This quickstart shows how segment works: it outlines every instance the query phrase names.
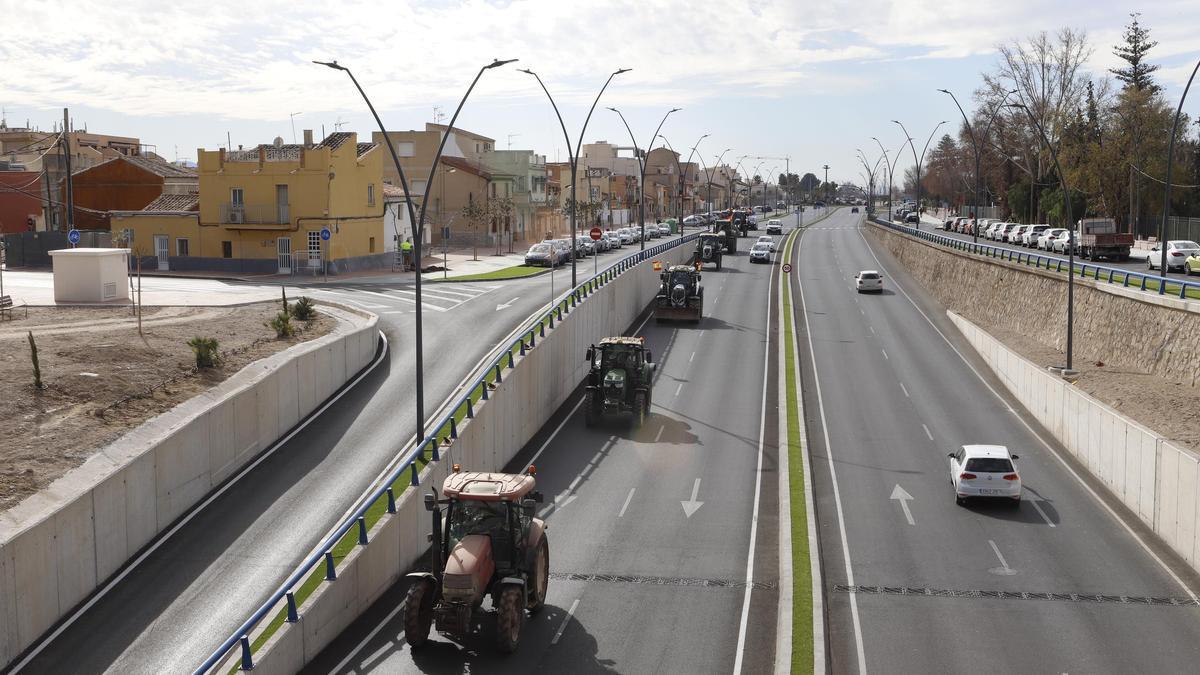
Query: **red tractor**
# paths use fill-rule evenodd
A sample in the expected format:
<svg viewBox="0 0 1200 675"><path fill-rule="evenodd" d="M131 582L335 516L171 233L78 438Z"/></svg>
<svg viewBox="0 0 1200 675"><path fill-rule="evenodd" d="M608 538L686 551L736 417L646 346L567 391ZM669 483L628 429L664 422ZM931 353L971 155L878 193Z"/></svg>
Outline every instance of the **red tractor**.
<svg viewBox="0 0 1200 675"><path fill-rule="evenodd" d="M537 506L544 498L535 489L534 466L525 474L462 472L458 463L444 481L440 500L436 490L425 495L424 503L433 518L431 558L433 572L411 573L404 618L406 640L415 649L426 643L432 625L439 633L461 640L470 633L474 615L481 609L484 598L490 596L497 623L497 646L501 652L510 653L516 650L527 612L534 615L544 607L549 577L549 553L545 522L535 516Z"/></svg>

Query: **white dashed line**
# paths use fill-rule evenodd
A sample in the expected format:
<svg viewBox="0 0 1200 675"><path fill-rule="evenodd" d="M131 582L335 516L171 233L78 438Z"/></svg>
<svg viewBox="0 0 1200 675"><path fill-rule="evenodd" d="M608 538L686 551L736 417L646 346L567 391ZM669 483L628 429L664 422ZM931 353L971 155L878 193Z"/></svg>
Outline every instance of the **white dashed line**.
<svg viewBox="0 0 1200 675"><path fill-rule="evenodd" d="M885 350L881 349L881 352L884 357L886 360L890 360Z"/></svg>
<svg viewBox="0 0 1200 675"><path fill-rule="evenodd" d="M634 495L636 488L631 488L623 505L618 515L618 519L619 518L623 517Z"/></svg>
<svg viewBox="0 0 1200 675"><path fill-rule="evenodd" d="M922 426L928 438L932 441L933 437L927 425L923 424L922 425Z"/></svg>
<svg viewBox="0 0 1200 675"><path fill-rule="evenodd" d="M568 610L558 630L552 640L550 645L556 645L562 636L564 631L571 619L579 603L579 599L578 598L573 601L571 606Z"/></svg>
<svg viewBox="0 0 1200 675"><path fill-rule="evenodd" d="M1053 528L1057 526L1053 523L1050 519L1039 504L1039 500L1029 500L1033 505L1035 509L1048 525Z"/></svg>
<svg viewBox="0 0 1200 675"><path fill-rule="evenodd" d="M680 394L683 384L684 383L680 383L677 388L675 395L676 397Z"/></svg>

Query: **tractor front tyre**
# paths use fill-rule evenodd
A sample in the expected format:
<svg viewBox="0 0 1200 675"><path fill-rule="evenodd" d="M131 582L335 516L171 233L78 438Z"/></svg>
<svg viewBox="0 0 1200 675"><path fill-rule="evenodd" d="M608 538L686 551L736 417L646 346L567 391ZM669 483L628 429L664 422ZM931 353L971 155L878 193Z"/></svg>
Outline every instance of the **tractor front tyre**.
<svg viewBox="0 0 1200 675"><path fill-rule="evenodd" d="M639 392L635 394L634 411L634 421L635 427L640 428L643 426L647 414L648 406L645 392Z"/></svg>
<svg viewBox="0 0 1200 675"><path fill-rule="evenodd" d="M536 614L544 608L548 588L549 562L549 553L547 540L544 534L538 545L534 560L534 566L531 572L531 589L527 599L526 606L530 614Z"/></svg>
<svg viewBox="0 0 1200 675"><path fill-rule="evenodd" d="M585 424L588 428L594 426L598 420L598 407L594 391L589 390L585 396Z"/></svg>
<svg viewBox="0 0 1200 675"><path fill-rule="evenodd" d="M411 648L418 648L427 642L430 629L432 624L435 590L434 584L430 579L416 579L409 588L406 595L404 616L405 638Z"/></svg>
<svg viewBox="0 0 1200 675"><path fill-rule="evenodd" d="M519 643L521 632L525 618L525 610L524 589L520 586L511 584L503 587L500 592L497 610L497 647L502 653L509 654L515 651Z"/></svg>
<svg viewBox="0 0 1200 675"><path fill-rule="evenodd" d="M720 256L716 256L716 270L719 271L721 270L722 261Z"/></svg>

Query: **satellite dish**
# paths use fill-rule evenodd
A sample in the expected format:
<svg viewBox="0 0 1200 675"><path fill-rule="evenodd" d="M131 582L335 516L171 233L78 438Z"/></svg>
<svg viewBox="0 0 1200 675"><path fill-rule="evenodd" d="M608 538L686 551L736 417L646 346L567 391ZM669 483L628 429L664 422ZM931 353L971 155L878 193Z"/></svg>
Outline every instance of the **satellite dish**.
<svg viewBox="0 0 1200 675"><path fill-rule="evenodd" d="M281 148L284 142L282 137L276 136L273 142L273 146L276 148Z"/></svg>

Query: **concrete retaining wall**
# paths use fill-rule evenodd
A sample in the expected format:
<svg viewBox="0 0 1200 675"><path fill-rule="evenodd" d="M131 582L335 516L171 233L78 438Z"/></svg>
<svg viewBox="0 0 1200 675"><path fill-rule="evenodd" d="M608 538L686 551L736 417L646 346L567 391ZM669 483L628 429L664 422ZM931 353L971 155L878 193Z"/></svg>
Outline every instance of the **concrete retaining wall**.
<svg viewBox="0 0 1200 675"><path fill-rule="evenodd" d="M996 323L1030 336L1061 351L1065 349L1065 317L1067 281L1064 275L1017 264L959 252L895 232L880 225L870 224L866 233L886 249L945 306L975 321ZM1093 280L1075 279L1075 359L1095 361L1157 375L1194 386L1200 382L1200 301L1171 298Z"/></svg>
<svg viewBox="0 0 1200 675"><path fill-rule="evenodd" d="M321 309L339 317L339 324L330 334L252 363L220 385L137 427L43 490L0 515L0 668L6 665L184 513L299 422L373 359L378 339L375 316L345 307L323 305Z"/></svg>
<svg viewBox="0 0 1200 675"><path fill-rule="evenodd" d="M459 426L459 438L420 474L421 487L407 490L397 501L397 514L383 516L370 531L370 545L358 547L340 563L337 581L323 583L300 609L300 622L283 626L255 656L255 673L294 673L310 661L417 562L419 556L427 550L431 522L420 498L430 484L440 487L452 462L460 463L465 470L501 471L578 387L587 374L586 348L603 337L623 334L655 297L660 282L651 262L644 262L601 288L576 307L523 358L517 358L515 368L503 370L503 381L490 395L490 400L475 405L475 417ZM681 263L694 248L683 244L658 257L665 263ZM219 673L236 664L240 652L236 647Z"/></svg>
<svg viewBox="0 0 1200 675"><path fill-rule="evenodd" d="M1045 428L1121 501L1196 569L1200 570L1200 540L1197 536L1197 488L1200 484L1200 457L1165 440L1151 430L1136 423L1014 352L979 327L954 312L948 312L950 318L1005 385Z"/></svg>

